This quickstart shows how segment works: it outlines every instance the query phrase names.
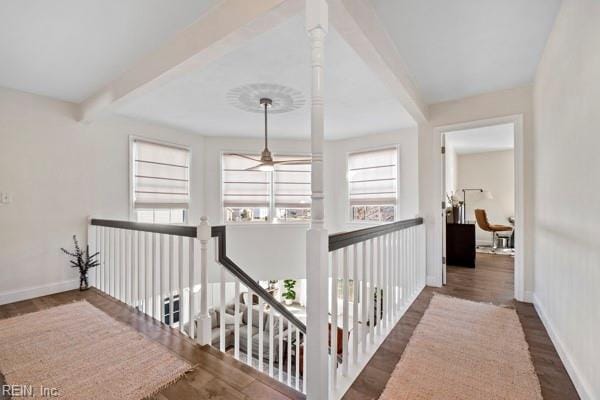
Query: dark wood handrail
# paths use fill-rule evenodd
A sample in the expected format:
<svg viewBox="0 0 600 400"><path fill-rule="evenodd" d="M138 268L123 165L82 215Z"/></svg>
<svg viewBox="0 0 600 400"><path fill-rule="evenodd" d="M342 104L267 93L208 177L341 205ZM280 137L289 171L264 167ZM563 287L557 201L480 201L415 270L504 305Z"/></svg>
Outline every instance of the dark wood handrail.
<svg viewBox="0 0 600 400"><path fill-rule="evenodd" d="M423 224L423 218L417 218L400 221L357 230L333 234L329 236L329 252L333 251L383 235L396 231Z"/></svg>
<svg viewBox="0 0 600 400"><path fill-rule="evenodd" d="M213 226L211 229L211 236L218 239L218 251L217 258L219 263L231 273L247 287L259 296L274 309L284 316L288 321L294 325L304 334L306 334L306 326L281 303L274 298L267 290L262 287L255 281L233 261L227 256L226 249L226 228L223 224L222 226ZM91 225L130 230L197 238L197 227L193 226L141 223L128 221L97 219L91 219Z"/></svg>
<svg viewBox="0 0 600 400"><path fill-rule="evenodd" d="M91 225L138 231L171 235L197 238L197 226L176 225L166 224L142 223L129 221L119 220L92 219L90 223Z"/></svg>
<svg viewBox="0 0 600 400"><path fill-rule="evenodd" d="M281 303L274 298L267 290L262 287L255 281L226 255L226 228L223 224L222 226L213 226L211 230L211 236L218 238L218 262L222 265L246 286L260 297L273 308L285 317L288 321L294 325L304 334L306 334L306 326Z"/></svg>

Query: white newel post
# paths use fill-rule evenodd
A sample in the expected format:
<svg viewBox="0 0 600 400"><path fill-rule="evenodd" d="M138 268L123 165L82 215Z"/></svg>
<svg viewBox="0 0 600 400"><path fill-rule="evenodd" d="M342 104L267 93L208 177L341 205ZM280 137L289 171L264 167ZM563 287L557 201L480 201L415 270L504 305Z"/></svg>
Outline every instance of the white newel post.
<svg viewBox="0 0 600 400"><path fill-rule="evenodd" d="M211 228L207 217L201 217L201 222L197 229L197 236L200 241L200 276L201 280L200 297L200 315L198 319L198 323L197 342L201 345L212 344L211 333L211 318L208 312L208 292L207 288L208 282L208 243L211 238Z"/></svg>
<svg viewBox="0 0 600 400"><path fill-rule="evenodd" d="M88 217L87 232L87 247L88 245L90 256L98 251L96 247L96 230L92 223L92 217L90 216ZM97 269L101 267L99 266L88 271L88 282L90 287L92 286L97 287ZM95 258L98 260L98 257Z"/></svg>
<svg viewBox="0 0 600 400"><path fill-rule="evenodd" d="M328 235L324 226L323 157L324 131L323 68L324 42L328 25L328 8L325 0L306 0L306 29L310 39L311 51L312 84L311 103L311 151L312 155L311 174L311 225L307 233L307 320L306 361L307 369L305 373L308 400L323 400L329 398L328 361L327 341L328 323Z"/></svg>

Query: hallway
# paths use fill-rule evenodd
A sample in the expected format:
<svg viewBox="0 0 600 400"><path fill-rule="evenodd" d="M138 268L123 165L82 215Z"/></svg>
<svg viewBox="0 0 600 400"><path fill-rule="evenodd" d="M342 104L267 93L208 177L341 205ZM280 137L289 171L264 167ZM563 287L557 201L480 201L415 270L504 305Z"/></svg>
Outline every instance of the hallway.
<svg viewBox="0 0 600 400"><path fill-rule="evenodd" d="M579 399L574 387L537 313L531 304L516 302L513 298L513 261L512 257L477 253L476 269L449 266L447 273L447 285L442 288L434 288L426 287L399 322L343 398L347 400L358 400L377 399L381 393L407 345L412 334L428 306L434 292L465 299L515 308L523 327L535 369L539 379L542 393L545 400L556 400Z"/></svg>

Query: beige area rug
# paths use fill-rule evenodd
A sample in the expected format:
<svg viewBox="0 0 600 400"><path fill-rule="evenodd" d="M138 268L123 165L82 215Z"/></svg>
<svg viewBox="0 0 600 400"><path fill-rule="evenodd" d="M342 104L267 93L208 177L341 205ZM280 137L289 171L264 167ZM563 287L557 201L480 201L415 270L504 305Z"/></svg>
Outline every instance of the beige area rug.
<svg viewBox="0 0 600 400"><path fill-rule="evenodd" d="M161 345L146 338L128 326L115 320L86 301L81 301L7 319L0 320L0 369L8 385L30 385L36 396L40 397L40 388L57 389L59 399L142 399L153 394L165 386L175 381L191 368L189 364Z"/></svg>
<svg viewBox="0 0 600 400"><path fill-rule="evenodd" d="M542 399L539 382L533 366L520 322L515 310L435 294L429 306L415 330L380 399L385 400L415 400L428 399L451 400L461 399L470 400L482 399L531 400Z"/></svg>

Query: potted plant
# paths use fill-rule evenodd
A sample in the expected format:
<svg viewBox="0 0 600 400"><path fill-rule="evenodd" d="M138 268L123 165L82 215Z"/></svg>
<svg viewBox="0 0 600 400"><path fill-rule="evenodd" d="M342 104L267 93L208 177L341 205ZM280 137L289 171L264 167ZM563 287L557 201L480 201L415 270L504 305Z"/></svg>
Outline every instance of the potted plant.
<svg viewBox="0 0 600 400"><path fill-rule="evenodd" d="M296 298L296 293L294 289L296 284L296 280L291 279L287 279L285 280L284 281L284 288L285 290L282 296L285 300L285 304L287 305L291 305Z"/></svg>
<svg viewBox="0 0 600 400"><path fill-rule="evenodd" d="M72 258L70 261L71 267L78 268L80 276L80 291L87 290L89 287L87 274L90 269L99 265L99 262L94 259L98 256L99 252L97 252L94 254L90 255L89 250L89 246L86 246L86 250L82 251L79 245L75 234L73 238L75 248L75 252L70 252L62 247L61 250Z"/></svg>

